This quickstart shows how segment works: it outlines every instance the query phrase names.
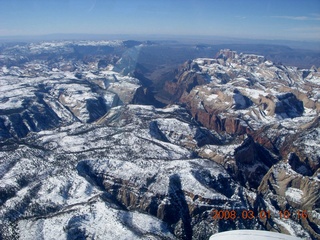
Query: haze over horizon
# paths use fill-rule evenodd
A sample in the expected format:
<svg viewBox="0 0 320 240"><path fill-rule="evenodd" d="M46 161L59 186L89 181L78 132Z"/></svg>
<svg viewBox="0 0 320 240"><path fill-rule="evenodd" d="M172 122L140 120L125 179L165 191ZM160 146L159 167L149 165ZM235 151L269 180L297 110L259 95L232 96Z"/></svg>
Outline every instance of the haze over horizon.
<svg viewBox="0 0 320 240"><path fill-rule="evenodd" d="M320 1L316 0L299 1L295 0L285 0L281 1L275 0L260 1L250 0L243 1L227 0L223 1L213 0L202 0L172 1L168 0L158 1L138 0L134 1L124 0L105 0L86 0L50 1L28 0L22 1L14 0L10 1L0 0L0 37L13 36L28 36L57 34L116 34L139 35L188 35L219 36L233 38L304 41L320 41Z"/></svg>

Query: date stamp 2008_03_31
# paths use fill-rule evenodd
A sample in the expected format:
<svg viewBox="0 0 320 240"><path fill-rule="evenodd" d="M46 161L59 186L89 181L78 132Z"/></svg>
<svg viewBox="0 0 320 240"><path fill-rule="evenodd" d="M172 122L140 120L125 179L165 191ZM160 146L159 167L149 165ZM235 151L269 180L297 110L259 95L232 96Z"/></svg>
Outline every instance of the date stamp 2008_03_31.
<svg viewBox="0 0 320 240"><path fill-rule="evenodd" d="M308 211L306 210L296 210L292 211L288 210L279 210L275 212L271 212L270 210L256 210L258 211L250 210L222 210L213 209L211 212L212 218L215 220L233 220L237 219L250 220L254 219L265 220L269 219L275 216L281 219L307 219L308 217Z"/></svg>

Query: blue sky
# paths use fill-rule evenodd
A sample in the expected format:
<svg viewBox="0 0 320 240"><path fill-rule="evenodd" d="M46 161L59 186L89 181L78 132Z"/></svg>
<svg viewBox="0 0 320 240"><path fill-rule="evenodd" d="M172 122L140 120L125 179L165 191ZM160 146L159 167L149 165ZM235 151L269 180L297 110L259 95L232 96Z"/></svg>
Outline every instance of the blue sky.
<svg viewBox="0 0 320 240"><path fill-rule="evenodd" d="M25 35L40 35L61 33L112 34L158 34L181 35L197 35L220 36L240 38L263 39L308 40L320 40L320 0L0 0L0 36Z"/></svg>

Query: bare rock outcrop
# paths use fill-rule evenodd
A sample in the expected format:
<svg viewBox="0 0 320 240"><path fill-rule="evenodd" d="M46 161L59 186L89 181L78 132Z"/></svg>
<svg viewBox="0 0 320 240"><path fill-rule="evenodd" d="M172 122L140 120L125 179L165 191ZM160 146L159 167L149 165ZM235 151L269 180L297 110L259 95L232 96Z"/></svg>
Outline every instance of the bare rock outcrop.
<svg viewBox="0 0 320 240"><path fill-rule="evenodd" d="M283 161L273 166L265 176L262 181L258 189L259 193L263 199L260 203L258 203L259 208L263 208L267 207L274 215L281 217L277 221L270 219L265 219L265 224L268 229L275 228L281 229L281 231L289 233L293 230L299 236L303 238L309 237L308 234L300 229L292 229L289 225L293 222L300 222L304 229L308 231L313 239L318 239L320 236L319 206L320 208L320 190L319 179L315 173L312 177L307 177L296 171L292 167L289 162L293 160L289 160ZM286 216L284 218L284 212L286 212Z"/></svg>
<svg viewBox="0 0 320 240"><path fill-rule="evenodd" d="M241 135L259 130L266 123L276 122L280 119L294 118L302 116L307 112L313 112L313 115L319 111L319 104L318 97L320 89L317 72L313 70L309 70L308 74L304 74L304 70L273 63L264 57L251 54L239 54L228 49L219 51L215 58L201 58L186 62L176 72L176 76L175 80L166 82L165 91L173 96L172 101L177 101L186 106L193 116L205 126L214 130L227 133Z"/></svg>

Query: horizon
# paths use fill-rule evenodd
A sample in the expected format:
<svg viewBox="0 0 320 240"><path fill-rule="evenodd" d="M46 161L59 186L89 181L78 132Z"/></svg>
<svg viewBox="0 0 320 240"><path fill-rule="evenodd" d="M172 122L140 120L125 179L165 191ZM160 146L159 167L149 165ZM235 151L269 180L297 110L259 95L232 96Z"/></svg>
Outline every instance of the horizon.
<svg viewBox="0 0 320 240"><path fill-rule="evenodd" d="M53 34L21 36L0 36L0 44L13 43L22 43L45 42L60 42L67 41L65 42L92 41L126 41L131 40L143 42L149 41L153 42L171 44L201 45L215 46L220 45L237 45L257 45L283 46L295 49L318 51L320 51L320 40L294 40L272 39L261 39L239 38L219 36L193 35L179 35L157 34L93 34L79 33L67 34L69 33L57 34L53 33Z"/></svg>
<svg viewBox="0 0 320 240"><path fill-rule="evenodd" d="M297 41L320 42L320 1L314 0L301 1L291 0L275 1L277 0L259 1L249 0L243 1L227 0L223 1L213 0L203 0L199 1L189 0L183 2L166 0L158 1L139 0L135 1L123 0L114 1L91 0L46 1L28 0L22 2L17 0L9 1L0 0L1 6L0 13L0 39L24 37L29 38L53 35L101 35L154 36L175 36L179 38L186 36L192 36L214 38L224 38L240 40Z"/></svg>

